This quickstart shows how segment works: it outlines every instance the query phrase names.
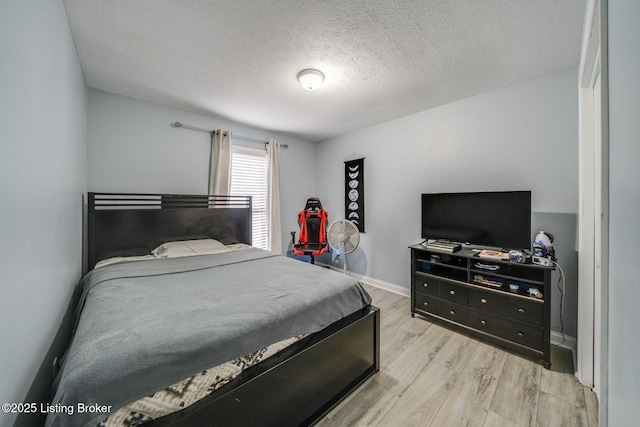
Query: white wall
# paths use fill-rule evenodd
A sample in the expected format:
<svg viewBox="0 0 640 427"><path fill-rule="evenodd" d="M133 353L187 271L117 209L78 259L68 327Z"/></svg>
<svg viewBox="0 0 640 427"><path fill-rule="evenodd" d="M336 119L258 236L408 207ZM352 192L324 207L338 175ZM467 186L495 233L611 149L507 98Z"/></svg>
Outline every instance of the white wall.
<svg viewBox="0 0 640 427"><path fill-rule="evenodd" d="M89 93L88 158L88 191L103 192L135 192L207 194L208 188L210 137L206 133L170 127L176 121L199 128L231 130L234 134L264 140L272 138L290 147L281 149L281 206L283 251L290 239L290 231L298 230L297 213L302 209L307 198L315 194L314 143L309 142L226 121L92 89ZM260 144L236 139L234 143L259 148L264 147Z"/></svg>
<svg viewBox="0 0 640 427"><path fill-rule="evenodd" d="M610 187L609 260L609 297L608 418L602 425L615 426L638 425L638 409L640 405L640 341L637 336L640 323L640 293L638 289L638 244L640 237L640 169L637 162L640 157L640 81L637 74L640 69L640 50L638 46L640 39L640 3L636 0L609 0L608 46L609 62L609 126L610 162L609 183Z"/></svg>
<svg viewBox="0 0 640 427"><path fill-rule="evenodd" d="M344 217L344 162L357 154L365 157L365 173L366 233L362 235L360 248L349 258L350 269L356 273L406 288L410 287L409 245L420 241L420 193L432 192L498 190L532 190L533 227L542 227L556 235L559 263L567 262L575 267L575 228L578 205L578 118L577 69L571 69L394 120L324 141L317 146L316 180L318 193L333 220ZM575 307L577 282L572 272L573 283L568 284L570 297L565 308L565 331L575 337ZM559 325L559 296L554 294L553 326Z"/></svg>
<svg viewBox="0 0 640 427"><path fill-rule="evenodd" d="M81 273L82 223L82 198L86 182L86 90L62 0L4 1L0 21L0 80L0 243L0 402L48 401L52 375L51 368L53 356L61 353L69 336L63 320ZM39 425L38 419L0 412L0 426L19 425Z"/></svg>

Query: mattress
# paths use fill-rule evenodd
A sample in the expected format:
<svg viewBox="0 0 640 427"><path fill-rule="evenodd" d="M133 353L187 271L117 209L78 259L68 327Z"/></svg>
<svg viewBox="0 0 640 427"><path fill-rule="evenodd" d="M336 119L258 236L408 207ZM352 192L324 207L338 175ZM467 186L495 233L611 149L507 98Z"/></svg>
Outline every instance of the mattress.
<svg viewBox="0 0 640 427"><path fill-rule="evenodd" d="M370 304L371 298L357 281L351 277L254 248L246 250L181 258L144 260L110 265L93 270L82 281L83 292L78 308L78 318L73 338L55 382L53 404L61 408L91 408L95 410L49 413L46 426L94 426L126 405L178 383L193 375L291 337L314 333Z"/></svg>

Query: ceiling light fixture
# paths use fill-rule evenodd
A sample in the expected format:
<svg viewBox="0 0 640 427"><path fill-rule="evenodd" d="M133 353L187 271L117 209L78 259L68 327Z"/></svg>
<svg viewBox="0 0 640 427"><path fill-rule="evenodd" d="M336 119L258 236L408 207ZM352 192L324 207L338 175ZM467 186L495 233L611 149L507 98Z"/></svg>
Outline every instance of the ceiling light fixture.
<svg viewBox="0 0 640 427"><path fill-rule="evenodd" d="M316 69L306 69L298 72L297 78L302 86L303 87L308 90L316 90L323 82L325 77L323 73Z"/></svg>

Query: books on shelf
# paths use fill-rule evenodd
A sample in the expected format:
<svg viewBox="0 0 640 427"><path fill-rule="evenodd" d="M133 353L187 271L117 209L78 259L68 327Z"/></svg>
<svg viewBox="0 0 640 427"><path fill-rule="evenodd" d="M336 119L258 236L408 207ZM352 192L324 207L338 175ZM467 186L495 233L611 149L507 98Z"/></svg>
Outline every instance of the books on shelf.
<svg viewBox="0 0 640 427"><path fill-rule="evenodd" d="M487 285L498 288L502 287L502 281L496 278L492 280L492 279L485 278L484 276L477 274L474 277L473 281L476 283L480 284Z"/></svg>

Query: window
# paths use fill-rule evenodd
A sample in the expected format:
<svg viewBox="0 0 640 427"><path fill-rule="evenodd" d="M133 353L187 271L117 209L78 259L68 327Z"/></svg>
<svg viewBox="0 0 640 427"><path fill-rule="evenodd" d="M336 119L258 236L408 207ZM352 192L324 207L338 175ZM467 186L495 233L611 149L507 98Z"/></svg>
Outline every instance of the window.
<svg viewBox="0 0 640 427"><path fill-rule="evenodd" d="M265 149L256 149L239 146L233 146L232 160L231 195L252 196L252 238L253 246L264 249L268 249L267 216L267 177L268 159Z"/></svg>

